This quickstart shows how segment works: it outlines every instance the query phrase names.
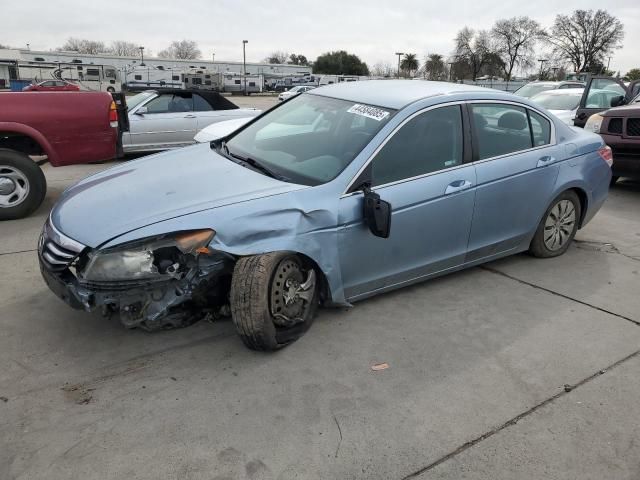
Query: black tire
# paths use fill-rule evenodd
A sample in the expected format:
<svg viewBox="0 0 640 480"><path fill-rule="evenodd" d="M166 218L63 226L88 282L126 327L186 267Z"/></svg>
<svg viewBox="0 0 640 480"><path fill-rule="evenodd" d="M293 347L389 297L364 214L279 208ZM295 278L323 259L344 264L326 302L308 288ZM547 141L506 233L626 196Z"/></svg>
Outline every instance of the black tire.
<svg viewBox="0 0 640 480"><path fill-rule="evenodd" d="M45 176L41 169L30 157L23 153L15 150L0 148L0 182L3 182L3 172L7 175L4 179L7 179L9 174L15 174L16 170L25 178L16 180L12 177L14 182L19 182L19 186L28 188L28 192L22 200L16 200L17 194L11 197L11 185L6 182L5 186L9 189L4 197L9 202L17 202L6 206L0 205L0 220L10 220L22 218L27 216L37 209L41 204L46 194L47 185Z"/></svg>
<svg viewBox="0 0 640 480"><path fill-rule="evenodd" d="M614 186L616 184L620 177L618 176L612 176L610 182L610 186Z"/></svg>
<svg viewBox="0 0 640 480"><path fill-rule="evenodd" d="M578 229L581 217L581 204L576 192L569 190L561 194L552 201L542 218L530 245L529 251L533 256L541 258L549 258L559 256L566 252L574 237ZM558 219L553 219L557 215L559 203L567 201L573 206L575 219L568 233L563 237L557 236L565 239L556 249L550 248L545 239L545 235L548 239L550 231L548 224L548 220L555 224L551 229L555 228L558 232ZM566 230L562 229L563 233ZM568 205L564 203L561 205Z"/></svg>
<svg viewBox="0 0 640 480"><path fill-rule="evenodd" d="M235 265L231 286L230 299L232 318L237 331L245 345L253 350L266 351L276 350L293 342L302 336L312 324L319 302L319 279L311 266L306 264L298 255L290 252L275 252L240 258ZM280 292L271 288L280 288L278 280L285 282L289 277L284 273L285 278L281 277L283 269L288 268L292 275L313 276L315 280L312 290L311 301L299 300L302 312L297 322L290 325L283 325L284 320L274 316L272 305L273 294Z"/></svg>

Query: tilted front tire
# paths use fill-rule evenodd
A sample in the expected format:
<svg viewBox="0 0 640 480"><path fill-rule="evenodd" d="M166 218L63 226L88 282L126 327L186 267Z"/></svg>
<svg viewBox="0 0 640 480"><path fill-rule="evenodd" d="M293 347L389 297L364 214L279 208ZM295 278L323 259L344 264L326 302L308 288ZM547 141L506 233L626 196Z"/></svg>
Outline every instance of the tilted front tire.
<svg viewBox="0 0 640 480"><path fill-rule="evenodd" d="M9 149L0 148L0 220L10 220L26 217L38 208L44 199L47 189L45 176L40 167L28 156L21 152Z"/></svg>
<svg viewBox="0 0 640 480"><path fill-rule="evenodd" d="M529 251L533 255L540 258L548 258L561 255L567 250L577 231L581 216L581 204L577 194L573 191L569 190L564 192L554 199L544 215L538 227L531 243Z"/></svg>
<svg viewBox="0 0 640 480"><path fill-rule="evenodd" d="M290 252L275 252L240 258L236 263L232 279L230 298L232 318L237 331L245 345L251 349L265 351L276 350L300 338L310 327L317 309L319 298L319 284L313 267L306 264L300 256Z"/></svg>

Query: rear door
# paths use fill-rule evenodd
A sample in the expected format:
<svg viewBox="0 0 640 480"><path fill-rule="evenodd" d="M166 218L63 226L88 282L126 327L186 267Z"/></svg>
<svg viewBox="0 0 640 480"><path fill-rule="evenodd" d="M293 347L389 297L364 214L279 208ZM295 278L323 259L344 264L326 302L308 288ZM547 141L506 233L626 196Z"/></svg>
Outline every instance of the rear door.
<svg viewBox="0 0 640 480"><path fill-rule="evenodd" d="M193 107L192 94L187 92L177 92L173 93L163 93L146 102L129 115L129 132L130 144L126 146L126 150L145 149L150 150L180 147L194 143L193 139L197 130L197 119ZM141 106L146 108L146 113L138 113Z"/></svg>
<svg viewBox="0 0 640 480"><path fill-rule="evenodd" d="M521 105L502 102L473 102L469 106L473 123L474 156L477 178L475 206L466 262L474 262L487 259L493 256L513 251L526 242L548 206L559 169L558 161L563 158L563 151L556 145L553 123L546 117Z"/></svg>
<svg viewBox="0 0 640 480"><path fill-rule="evenodd" d="M626 103L633 98L633 85L636 83L630 85L632 88L627 87L620 79L610 77L594 76L588 79L587 84L584 90L574 121L574 125L583 128L591 115L601 112L610 108L622 105Z"/></svg>

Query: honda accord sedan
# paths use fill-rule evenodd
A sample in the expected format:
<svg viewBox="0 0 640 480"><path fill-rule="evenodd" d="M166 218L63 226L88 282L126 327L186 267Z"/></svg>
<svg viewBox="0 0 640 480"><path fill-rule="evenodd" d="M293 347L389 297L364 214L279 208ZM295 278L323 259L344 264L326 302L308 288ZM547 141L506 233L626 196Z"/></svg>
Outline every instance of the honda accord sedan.
<svg viewBox="0 0 640 480"><path fill-rule="evenodd" d="M318 306L348 306L367 297L523 251L541 259L564 254L577 231L591 220L606 199L611 173L612 154L598 135L569 127L532 101L492 90L447 83L392 80L345 83L318 88L283 103L220 139L127 163L86 178L63 193L42 230L38 251L42 275L52 291L74 308L119 315L123 325L151 330L188 325L205 316L230 316L243 342L252 349L273 350L295 341L309 329Z"/></svg>

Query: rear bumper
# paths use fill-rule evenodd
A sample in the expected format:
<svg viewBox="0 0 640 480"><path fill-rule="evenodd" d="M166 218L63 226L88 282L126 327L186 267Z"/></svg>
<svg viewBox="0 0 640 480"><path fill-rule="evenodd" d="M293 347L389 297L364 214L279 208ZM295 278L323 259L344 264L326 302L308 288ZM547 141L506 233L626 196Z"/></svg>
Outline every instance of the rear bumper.
<svg viewBox="0 0 640 480"><path fill-rule="evenodd" d="M626 176L640 178L640 138L636 140L625 139L619 136L616 136L603 134L602 136L606 144L612 148L613 158L612 174L615 176Z"/></svg>

